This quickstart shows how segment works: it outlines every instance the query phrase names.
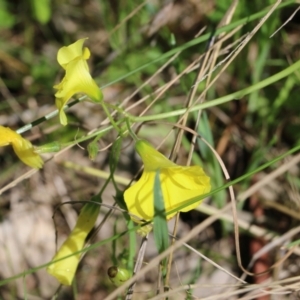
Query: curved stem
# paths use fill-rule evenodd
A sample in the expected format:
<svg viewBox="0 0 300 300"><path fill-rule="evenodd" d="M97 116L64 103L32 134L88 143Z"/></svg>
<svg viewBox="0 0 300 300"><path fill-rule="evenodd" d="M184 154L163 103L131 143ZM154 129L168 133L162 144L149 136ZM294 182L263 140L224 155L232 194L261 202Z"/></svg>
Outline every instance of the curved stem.
<svg viewBox="0 0 300 300"><path fill-rule="evenodd" d="M263 88L276 82L286 77L296 71L300 68L300 60L278 73L261 81L256 84L241 90L225 96L200 104L191 107L187 109L180 109L168 112L154 115L150 115L137 117L132 115L127 114L131 121L136 122L141 122L159 120L185 114L187 111L192 112L219 105L226 103L232 100L241 100L245 96L253 92Z"/></svg>
<svg viewBox="0 0 300 300"><path fill-rule="evenodd" d="M131 127L131 124L129 123L129 119L128 116L125 120L127 127L128 130L131 136L134 140L136 143L139 139L135 133L133 131Z"/></svg>
<svg viewBox="0 0 300 300"><path fill-rule="evenodd" d="M115 129L120 135L121 131L119 127L113 118L105 102L106 101L103 101L99 104L101 104L104 111L114 129Z"/></svg>

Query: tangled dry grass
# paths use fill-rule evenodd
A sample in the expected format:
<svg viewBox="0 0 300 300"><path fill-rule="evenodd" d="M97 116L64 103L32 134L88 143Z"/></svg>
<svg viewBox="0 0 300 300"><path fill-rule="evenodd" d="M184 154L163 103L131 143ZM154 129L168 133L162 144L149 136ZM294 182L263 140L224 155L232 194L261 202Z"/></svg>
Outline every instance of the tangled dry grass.
<svg viewBox="0 0 300 300"><path fill-rule="evenodd" d="M120 211L114 210L92 241L93 248L87 252L80 264L73 287L60 287L57 281L46 273L45 267L75 224L83 200L88 200L103 184L109 173L109 146L116 138L116 133L110 131L99 141L101 150L94 161L90 160L86 150L87 142L76 144L77 137L108 125L102 109L88 102L82 102L67 110L71 120L69 128L62 128L55 117L31 129L26 135L34 144L42 144L58 139L63 142L74 141L74 144L54 154L44 154L45 166L41 171L31 170L20 164L9 148L1 148L0 203L1 207L0 240L0 299L124 299L239 299L299 299L299 188L299 113L298 86L299 75L297 70L270 83L265 82L299 60L299 19L296 1L267 1L270 7L255 0L252 8L244 1L173 1L165 3L157 1L146 1L138 5L133 1L101 1L91 0L56 3L51 6L51 18L46 25L32 19L31 11L20 0L15 8L9 7L10 15L21 18L11 27L1 28L0 54L1 70L0 91L3 97L0 103L0 125L18 128L55 110L52 86L58 79L59 73L55 58L57 50L61 45L88 35L92 54L91 69L103 91L105 101L124 108L132 114L141 117L135 124L136 131L167 155L175 152L179 164L201 163L212 178L213 190L223 186L219 193L211 196L196 210L182 215L178 220L175 243L164 253L158 254L151 234L147 240L137 236L136 258L146 244L141 269L127 282L119 288L112 286L106 273L116 257L121 264L129 244L127 233L114 241L112 237L128 229ZM123 191L142 165L129 138L124 141L115 178ZM115 189L109 183L105 191L98 225L102 221L114 203ZM173 254L168 288L161 283L160 260ZM210 142L225 166L223 172L215 155L194 138L193 129ZM142 116L158 115L187 108L189 113L174 115L159 121L144 122ZM230 180L236 180L229 194L223 185ZM126 289L136 280L133 294L126 294ZM174 231L175 220L168 223L170 234ZM206 34L211 37L201 44L198 40ZM265 164L269 165L254 173L250 172ZM177 39L175 47L171 42L172 35ZM268 37L280 28L272 40ZM262 276L252 275L266 271ZM211 101L224 100L223 104ZM245 18L240 24L234 23Z"/></svg>

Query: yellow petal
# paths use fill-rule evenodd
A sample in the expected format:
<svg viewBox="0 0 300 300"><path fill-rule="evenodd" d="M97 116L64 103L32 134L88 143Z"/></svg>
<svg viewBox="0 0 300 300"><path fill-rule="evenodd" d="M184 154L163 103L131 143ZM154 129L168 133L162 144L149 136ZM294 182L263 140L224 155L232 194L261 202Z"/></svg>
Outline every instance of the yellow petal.
<svg viewBox="0 0 300 300"><path fill-rule="evenodd" d="M75 59L67 65L66 71L66 75L59 84L53 87L58 90L55 95L56 97L56 105L59 110L60 120L62 125L67 125L67 119L65 114L63 108L67 103L70 98L75 94L80 92L86 94L95 102L99 102L102 100L103 96L101 91L95 82L90 75L88 65L84 59Z"/></svg>
<svg viewBox="0 0 300 300"><path fill-rule="evenodd" d="M81 253L76 254L69 257L56 262L55 261L59 259L72 254L83 249L85 242L87 236L93 227L97 219L100 210L100 206L91 203L87 203L82 209L79 216L75 226L71 233L67 239L62 245L56 254L53 259L53 263L47 267L47 272L51 275L55 277L61 284L66 285L71 285L79 262L80 261Z"/></svg>
<svg viewBox="0 0 300 300"><path fill-rule="evenodd" d="M57 56L58 63L64 68L73 60L79 58L85 59L86 60L90 57L90 53L87 47L83 49L83 45L84 41L88 38L83 38L68 46L65 46L59 49Z"/></svg>
<svg viewBox="0 0 300 300"><path fill-rule="evenodd" d="M172 178L173 182L180 187L192 190L194 189L198 189L200 187L205 187L210 185L210 178L208 177L200 166L178 166L171 168L167 169L168 173L168 177ZM206 190L205 193L207 193Z"/></svg>
<svg viewBox="0 0 300 300"><path fill-rule="evenodd" d="M47 272L51 275L55 277L61 284L66 285L71 285L79 262L81 254L73 255L69 257L53 263L47 268ZM62 245L57 254L53 258L53 262L64 257L72 254L82 249L84 245L85 238L78 232L72 232L66 241Z"/></svg>
<svg viewBox="0 0 300 300"><path fill-rule="evenodd" d="M146 141L144 140L140 140L135 143L135 148L141 157L142 160L144 164L144 169L147 171L156 171L157 169L170 167L175 166L177 165L171 161L164 156L164 155L159 152L150 144Z"/></svg>
<svg viewBox="0 0 300 300"><path fill-rule="evenodd" d="M13 141L12 144L14 150L16 154L22 162L29 166L33 168L38 168L36 169L42 168L43 164L43 161L41 157L36 153L34 151L33 147L31 143L25 139L19 140L20 139Z"/></svg>
<svg viewBox="0 0 300 300"><path fill-rule="evenodd" d="M34 151L32 144L27 140L17 133L9 128L4 127L0 125L0 146L7 146L5 145L11 144L13 148L14 151L20 160L27 165L33 168L41 168L43 165L43 161L41 157L36 153Z"/></svg>
<svg viewBox="0 0 300 300"><path fill-rule="evenodd" d="M75 94L80 92L87 94L90 98L96 102L100 102L102 99L102 93L97 85L90 75L88 65L84 59L76 59L68 64L66 71L66 75L65 76L60 84L54 87L58 90L55 95L58 98L62 98L67 100L71 98Z"/></svg>
<svg viewBox="0 0 300 300"><path fill-rule="evenodd" d="M102 100L103 96L101 91L93 79L90 74L88 65L86 61L90 56L90 52L88 48L83 48L83 44L86 38L79 40L72 44L68 46L61 48L58 52L57 58L60 65L66 70L66 74L60 83L53 87L58 90L55 95L56 99L56 105L59 110L60 120L62 125L67 125L67 118L63 110L64 107L72 96L77 93L84 93L90 97L93 102L99 102Z"/></svg>
<svg viewBox="0 0 300 300"><path fill-rule="evenodd" d="M160 178L164 197L165 204L165 208L167 212L177 208L185 204L190 201L190 199L209 192L211 188L210 183L210 178L204 173L203 169L199 166L187 167L183 167L179 166L174 168L162 169ZM203 199L178 210L185 212L189 211L197 207L203 200ZM175 212L166 217L169 219L177 213Z"/></svg>
<svg viewBox="0 0 300 300"><path fill-rule="evenodd" d="M67 98L63 99L65 98L56 98L55 102L57 109L58 107L59 113L60 123L64 126L68 125L67 124L67 118L63 108L66 104L68 100Z"/></svg>
<svg viewBox="0 0 300 300"><path fill-rule="evenodd" d="M209 192L211 188L210 183L210 179L204 172L200 166L179 166L169 160L160 153L154 149L151 145L144 141L137 141L136 148L144 163L144 172L139 180L124 192L124 198L129 212L137 217L148 221L153 219L154 215L154 196L153 192L155 175L157 170L160 170L160 179L167 219L172 218L176 213L176 211L170 214L167 213L175 209L185 212L189 211L197 207L203 201L201 200L189 205L187 203L193 198ZM134 221L139 222L137 218L131 217ZM179 207L186 204L187 206L179 209Z"/></svg>
<svg viewBox="0 0 300 300"><path fill-rule="evenodd" d="M124 198L128 211L139 218L147 221L152 220L154 215L154 199L153 192L154 184L155 172L143 172L141 178L124 192ZM131 216L134 222L139 222L139 220Z"/></svg>
<svg viewBox="0 0 300 300"><path fill-rule="evenodd" d="M14 131L9 128L1 126L0 127L0 145L1 147L4 146L11 144L12 141L19 138L19 135Z"/></svg>

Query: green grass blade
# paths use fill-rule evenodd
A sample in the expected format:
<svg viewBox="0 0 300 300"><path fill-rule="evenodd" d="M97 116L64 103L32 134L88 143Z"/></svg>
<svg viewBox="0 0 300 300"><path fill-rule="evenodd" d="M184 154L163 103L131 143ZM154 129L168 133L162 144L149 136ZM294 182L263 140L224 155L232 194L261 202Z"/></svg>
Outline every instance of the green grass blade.
<svg viewBox="0 0 300 300"><path fill-rule="evenodd" d="M168 248L169 244L168 231L164 201L161 186L160 177L160 173L159 169L156 173L154 183L154 213L155 211L153 223L154 221L153 230L155 243L159 253L161 253Z"/></svg>

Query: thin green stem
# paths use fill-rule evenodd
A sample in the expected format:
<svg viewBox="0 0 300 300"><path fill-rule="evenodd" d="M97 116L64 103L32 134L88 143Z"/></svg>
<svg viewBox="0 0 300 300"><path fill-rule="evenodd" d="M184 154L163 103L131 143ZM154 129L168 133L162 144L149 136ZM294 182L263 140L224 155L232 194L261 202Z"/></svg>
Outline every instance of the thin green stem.
<svg viewBox="0 0 300 300"><path fill-rule="evenodd" d="M217 193L250 177L259 172L260 172L278 161L282 160L289 155L290 155L300 150L300 145L294 147L290 150L285 152L284 154L280 155L268 162L267 162L254 170L247 173L231 181L230 181L223 185L214 189L210 192L190 199L184 204L176 208L167 212L167 215L171 214L177 211L179 211L187 206L192 204L202 199L204 199Z"/></svg>
<svg viewBox="0 0 300 300"><path fill-rule="evenodd" d="M188 111L192 112L223 104L228 102L232 100L241 100L245 96L251 93L263 88L276 82L288 76L300 68L300 60L278 73L264 80L244 89L222 97L200 104L194 106L188 109L184 108L164 113L154 115L140 116L134 116L130 114L126 113L127 116L125 120L128 130L135 141L139 139L132 130L131 127L130 122L141 122L159 120L181 115L185 114ZM98 135L103 135L107 132L114 128L120 133L121 133L119 126L120 123L124 122L124 118L116 122L113 120L105 104L104 103L103 107L107 115L111 122L111 125L103 129L97 131L91 134L76 140L77 143L79 143L92 138ZM74 144L74 141L61 145L64 147ZM26 126L16 131L19 133L21 133L27 130L23 130ZM45 118L42 118L35 121L36 122Z"/></svg>
<svg viewBox="0 0 300 300"><path fill-rule="evenodd" d="M24 126L16 130L17 134L21 134L42 123L58 115L59 111L60 110L56 109L48 114L36 120L29 124L27 124ZM66 110L71 107L80 102L81 102L86 99L86 96L83 96L65 105L63 109Z"/></svg>
<svg viewBox="0 0 300 300"><path fill-rule="evenodd" d="M139 116L128 115L131 121L136 122L142 122L158 120L164 119L185 114L187 111L192 112L223 104L228 102L232 100L241 100L245 96L253 92L263 88L273 83L278 81L296 71L300 68L300 60L297 62L280 72L259 82L256 84L239 91L233 93L201 104L199 104L187 109L185 108L172 111L155 115Z"/></svg>
<svg viewBox="0 0 300 300"><path fill-rule="evenodd" d="M115 110L119 113L125 116L126 118L128 114L128 113L121 108L119 106L108 103L106 103L107 105L108 106Z"/></svg>
<svg viewBox="0 0 300 300"><path fill-rule="evenodd" d="M110 126L109 126L103 129L100 129L91 134L87 135L73 141L65 143L56 142L56 141L45 145L39 146L34 148L34 152L39 154L44 153L58 152L59 151L69 146L80 143L93 138L96 137L96 139L98 139L114 127Z"/></svg>
<svg viewBox="0 0 300 300"><path fill-rule="evenodd" d="M119 127L113 118L108 108L107 107L105 102L103 101L99 104L101 104L104 111L114 129L115 129L120 135L121 131Z"/></svg>
<svg viewBox="0 0 300 300"><path fill-rule="evenodd" d="M211 32L202 35L198 38L192 40L178 47L174 48L151 61L141 66L110 82L102 86L101 89L109 86L121 81L138 72L144 69L153 64L169 57L177 53L178 52L182 51L206 41L211 37ZM228 32L233 29L237 27L258 19L264 16L271 8L267 7L266 8L257 13L254 14L241 19L231 23L225 26L218 28L215 33L216 36L224 32ZM277 6L276 10L277 10L292 4L292 3L296 3L296 0L287 0Z"/></svg>
<svg viewBox="0 0 300 300"><path fill-rule="evenodd" d="M101 87L103 89L132 75L155 63L167 58L180 51L185 50L193 46L201 43L207 40L211 37L211 33L209 32L200 37L193 40L173 49L151 61L129 72L113 81L112 81ZM267 8L255 14L232 23L226 26L217 29L215 33L217 35L221 33L229 31L243 24L256 20L265 15L269 8ZM136 117L128 115L131 120L139 122L142 121L149 121L158 120L174 116L177 116L185 113L186 109L174 111L169 113L152 116ZM16 132L20 134L25 132L29 130L33 127L37 125L58 115L58 110L56 110L43 117L38 119L31 123L19 128ZM214 104L213 101L199 105L194 107L189 111L197 111L197 110L221 104L229 101L233 99L232 97L226 101L221 96L221 98L214 100L215 101L223 99L223 102ZM86 95L82 97L71 102L64 107L64 110L86 99ZM278 6L276 10L297 2L294 0L288 0ZM225 97L233 96L235 94L232 94Z"/></svg>
<svg viewBox="0 0 300 300"><path fill-rule="evenodd" d="M131 127L131 125L129 121L129 118L126 118L125 120L127 127L128 130L131 136L134 140L136 143L139 139L135 133L133 131Z"/></svg>

